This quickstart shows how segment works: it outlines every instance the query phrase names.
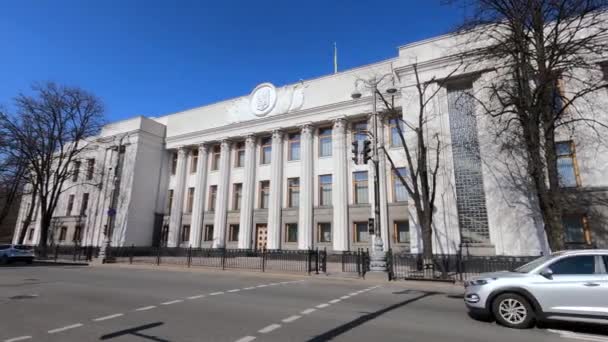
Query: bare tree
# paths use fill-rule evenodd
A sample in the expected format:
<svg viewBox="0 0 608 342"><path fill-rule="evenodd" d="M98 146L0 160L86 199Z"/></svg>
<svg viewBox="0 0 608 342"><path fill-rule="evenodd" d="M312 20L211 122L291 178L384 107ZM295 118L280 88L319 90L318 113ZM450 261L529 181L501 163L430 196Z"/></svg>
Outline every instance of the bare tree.
<svg viewBox="0 0 608 342"><path fill-rule="evenodd" d="M103 106L97 97L79 88L62 86L47 82L47 84L33 86L34 95L19 94L15 100L16 113L0 112L0 128L12 145L10 150L16 155L20 155L27 163L32 187L37 194L40 216L41 232L39 245L44 250L47 244L53 213L57 205L65 183L75 173L74 164L89 146L88 139L97 134L103 122Z"/></svg>
<svg viewBox="0 0 608 342"><path fill-rule="evenodd" d="M391 166L391 170L405 188L414 205L418 222L421 228L423 253L423 257L427 263L433 258L433 219L437 189L438 173L440 169L440 155L444 147L439 132L429 129L430 123L438 114L433 112L430 105L460 66L456 67L445 77L441 79L434 77L424 81L420 77L418 66L415 62L413 65L415 96L413 100L417 102L417 112L413 120L405 120L396 108L380 93L380 96L386 108L389 118L396 121L397 132L404 152L407 165L407 174L401 174L387 150L383 147L383 151Z"/></svg>
<svg viewBox="0 0 608 342"><path fill-rule="evenodd" d="M476 45L473 56L474 63L493 65L495 74L483 88L483 96L475 98L484 113L491 117L495 126L497 140L502 142L501 150L521 154L522 168L529 179L529 190L533 195L542 219L550 248L556 251L565 247L562 217L568 196L564 194L557 163L556 138L562 130L574 131L582 127L593 132L601 139L601 130L607 128L606 122L594 115L593 104L589 103L590 95L608 85L601 75L599 61L608 51L607 1L603 0L464 0L472 8L471 15L462 27L471 38L468 43L469 47Z"/></svg>
<svg viewBox="0 0 608 342"><path fill-rule="evenodd" d="M9 153L5 153L6 144L4 143L5 139L0 137L0 227L4 224L9 217L16 214L16 205L21 197L23 192L25 180L26 166L22 159L16 158Z"/></svg>

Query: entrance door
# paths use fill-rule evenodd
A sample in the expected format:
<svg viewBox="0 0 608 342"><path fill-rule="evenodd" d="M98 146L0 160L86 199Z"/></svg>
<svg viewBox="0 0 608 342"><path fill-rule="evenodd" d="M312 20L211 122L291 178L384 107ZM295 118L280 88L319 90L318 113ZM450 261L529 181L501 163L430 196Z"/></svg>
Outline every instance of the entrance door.
<svg viewBox="0 0 608 342"><path fill-rule="evenodd" d="M261 250L266 249L267 243L267 228L266 224L260 224L256 225L256 249Z"/></svg>

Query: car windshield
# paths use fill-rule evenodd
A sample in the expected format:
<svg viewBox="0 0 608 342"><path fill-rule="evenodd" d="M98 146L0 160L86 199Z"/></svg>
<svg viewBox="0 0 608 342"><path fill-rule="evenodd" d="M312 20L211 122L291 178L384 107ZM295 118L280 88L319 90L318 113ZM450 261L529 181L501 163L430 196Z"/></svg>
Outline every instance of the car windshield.
<svg viewBox="0 0 608 342"><path fill-rule="evenodd" d="M515 269L514 272L523 273L527 273L531 271L541 265L555 256L556 255L546 255L534 260Z"/></svg>
<svg viewBox="0 0 608 342"><path fill-rule="evenodd" d="M14 249L23 250L30 250L33 248L30 246L20 245L16 245L12 247L14 247Z"/></svg>

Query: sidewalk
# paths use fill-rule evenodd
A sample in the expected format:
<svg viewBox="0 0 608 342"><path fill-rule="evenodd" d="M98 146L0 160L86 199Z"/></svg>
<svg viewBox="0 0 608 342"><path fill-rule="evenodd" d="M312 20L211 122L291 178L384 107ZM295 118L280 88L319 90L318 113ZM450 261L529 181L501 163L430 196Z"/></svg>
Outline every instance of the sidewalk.
<svg viewBox="0 0 608 342"><path fill-rule="evenodd" d="M97 268L123 268L172 271L179 272L201 273L216 274L220 273L226 275L254 275L262 277L277 278L311 279L328 282L339 283L359 283L366 286L371 284L378 285L388 285L398 287L409 290L444 293L451 295L462 295L464 290L462 285L449 283L426 281L412 281L400 280L388 281L388 279L376 279L352 277L343 277L324 274L314 274L308 275L304 273L266 272L262 272L243 269L236 269L224 270L212 268L200 267L191 267L189 268L177 265L167 265L123 264L119 263L107 264L92 263L90 267Z"/></svg>

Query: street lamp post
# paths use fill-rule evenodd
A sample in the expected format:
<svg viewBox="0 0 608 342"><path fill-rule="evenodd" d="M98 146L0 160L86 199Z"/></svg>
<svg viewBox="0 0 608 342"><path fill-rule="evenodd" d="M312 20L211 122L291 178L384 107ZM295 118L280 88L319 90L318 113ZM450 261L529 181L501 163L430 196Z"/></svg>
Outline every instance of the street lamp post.
<svg viewBox="0 0 608 342"><path fill-rule="evenodd" d="M387 74L379 78L374 77L368 80L358 79L355 85L355 89L359 81L372 91L372 111L371 116L373 125L371 134L372 140L372 160L374 168L374 218L373 233L371 241L370 271L375 272L387 272L387 258L384 250L384 246L380 224L381 224L380 212L379 165L379 145L378 140L379 136L378 131L378 118L377 103L379 91L378 86L382 81L386 77L391 75ZM361 97L361 93L356 90L351 95L352 99L357 99ZM386 90L390 94L396 93L396 89L392 87Z"/></svg>

